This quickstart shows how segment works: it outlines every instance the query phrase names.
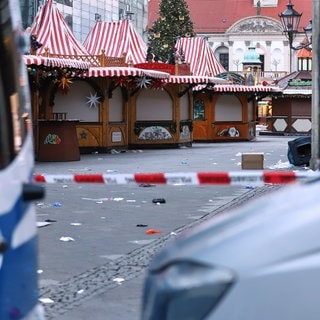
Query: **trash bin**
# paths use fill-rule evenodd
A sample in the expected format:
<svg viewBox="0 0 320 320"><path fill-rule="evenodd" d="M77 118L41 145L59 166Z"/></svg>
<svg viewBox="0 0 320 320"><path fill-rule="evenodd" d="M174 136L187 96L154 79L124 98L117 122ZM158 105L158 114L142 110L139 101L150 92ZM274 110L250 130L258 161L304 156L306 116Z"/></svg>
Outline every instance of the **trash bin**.
<svg viewBox="0 0 320 320"><path fill-rule="evenodd" d="M288 151L287 156L290 163L296 166L309 165L309 164L311 157L311 136L307 136L305 137L300 137L288 142Z"/></svg>
<svg viewBox="0 0 320 320"><path fill-rule="evenodd" d="M80 161L80 154L77 137L76 128L76 123L79 121L65 120L38 120L39 130L39 144L38 148L37 161Z"/></svg>

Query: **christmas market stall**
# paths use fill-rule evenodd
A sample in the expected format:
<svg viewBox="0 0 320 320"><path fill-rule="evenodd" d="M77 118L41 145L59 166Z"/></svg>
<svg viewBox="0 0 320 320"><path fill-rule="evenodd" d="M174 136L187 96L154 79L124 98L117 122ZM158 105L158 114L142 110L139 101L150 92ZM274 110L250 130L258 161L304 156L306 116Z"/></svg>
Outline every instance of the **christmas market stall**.
<svg viewBox="0 0 320 320"><path fill-rule="evenodd" d="M37 14L31 27L26 30L26 34L29 34L31 42L30 51L25 54L24 58L29 75L31 91L34 129L36 159L39 161L69 161L80 160L80 156L77 135L77 124L79 117L70 117L67 103L64 102L65 110L54 109L54 93L59 90L65 94L67 93L72 83L81 76L82 73L89 68L92 63L86 50L75 38L63 17L52 0L48 0L45 5L41 6Z"/></svg>
<svg viewBox="0 0 320 320"><path fill-rule="evenodd" d="M48 105L52 99L50 88L57 87L63 92L67 92L70 83L84 72L89 69L90 64L86 62L77 60L45 57L30 55L24 55L24 59L30 79L31 99L34 129L35 147L35 156L38 161L71 161L80 160L80 156L77 138L76 129L77 120L67 118L66 112L54 112Z"/></svg>
<svg viewBox="0 0 320 320"><path fill-rule="evenodd" d="M279 80L279 85L281 92L277 95L273 96L272 101L272 112L267 116L268 131L279 134L308 135L311 135L312 119L311 105L312 93L312 71L296 71Z"/></svg>
<svg viewBox="0 0 320 320"><path fill-rule="evenodd" d="M234 141L254 139L256 134L255 128L256 124L257 100L272 91L272 87L265 85L246 85L246 79L238 74L226 72L215 56L214 52L206 40L200 37L193 37L189 38L180 38L176 45L176 50L184 54L186 62L190 64L190 69L193 75L204 76L214 76L225 80L225 84L217 83L211 87L199 86L193 87L193 141L225 141L230 140Z"/></svg>
<svg viewBox="0 0 320 320"><path fill-rule="evenodd" d="M251 140L256 137L256 128L257 102L260 98L272 93L274 89L272 86L257 85L228 84L216 85L210 90L201 90L194 92L194 141L238 141Z"/></svg>
<svg viewBox="0 0 320 320"><path fill-rule="evenodd" d="M162 146L169 147L192 144L192 87L199 83L212 85L214 79L207 76L201 77L191 76L190 66L182 61L177 52L173 64L155 61L154 57L136 33L127 20L111 23L97 22L83 44L91 54L98 54L104 47L107 55L120 56L124 51L126 55L126 62L129 71L144 70L140 78L132 78L132 76L110 77L107 69L99 68L100 80L108 92L106 106L108 113L107 119L109 131L108 136L108 146L118 146L119 142L125 141L129 148L140 147L158 147ZM89 79L96 74L89 69ZM217 79L220 83L225 80Z"/></svg>
<svg viewBox="0 0 320 320"><path fill-rule="evenodd" d="M128 148L127 120L128 88L129 83L137 86L150 78L164 78L169 77L167 73L153 71L152 73L136 68L131 68L126 61L127 55L122 52L118 56L108 57L102 48L99 55L90 54L82 45L77 42L55 5L49 0L40 10L33 25L29 31L32 39L30 54L24 56L28 69L32 91L36 142L37 142L36 157L38 161L63 161L79 159L79 151L84 152L98 150L107 150L115 147ZM77 141L77 146L73 148L78 150L77 156L71 155L63 156L71 150L69 143L65 149L66 136L71 137L70 130L58 131L57 127L72 123ZM128 50L133 61L139 62L141 58L136 58L138 50L132 53L126 45L121 50ZM114 35L125 31L113 30ZM128 22L117 25L122 26ZM139 43L134 44L140 48ZM48 131L44 136L43 131Z"/></svg>
<svg viewBox="0 0 320 320"><path fill-rule="evenodd" d="M153 84L153 88L146 88L138 92L132 98L130 124L131 131L129 144L132 146L153 146L191 146L193 141L193 125L192 114L193 110L192 106L193 102L192 89L195 85L212 86L216 83L224 83L223 79L211 77L186 75L175 75L171 69L171 74L169 78L164 81ZM155 63L151 63L148 67L157 68L159 64ZM167 71L171 66L175 70L175 65L166 65ZM161 68L165 67L165 64L161 64Z"/></svg>

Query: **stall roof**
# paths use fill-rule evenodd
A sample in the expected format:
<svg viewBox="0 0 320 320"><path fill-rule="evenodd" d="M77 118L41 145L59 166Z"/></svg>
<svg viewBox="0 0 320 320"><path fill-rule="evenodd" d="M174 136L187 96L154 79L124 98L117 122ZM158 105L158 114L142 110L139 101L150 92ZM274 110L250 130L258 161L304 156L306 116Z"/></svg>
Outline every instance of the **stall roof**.
<svg viewBox="0 0 320 320"><path fill-rule="evenodd" d="M283 94L283 95L298 96L311 96L312 94L312 73L311 71L307 71L303 70L305 71L297 71L293 72L278 80L278 84Z"/></svg>
<svg viewBox="0 0 320 320"><path fill-rule="evenodd" d="M57 58L53 58L41 56L29 55L24 55L23 58L25 64L27 65L31 65L51 67L69 67L77 69L85 69L83 70L89 69L90 65L90 63L79 60L71 59Z"/></svg>
<svg viewBox="0 0 320 320"><path fill-rule="evenodd" d="M190 64L190 70L192 75L199 76L215 76L226 71L224 68L215 56L214 52L207 41L201 37L191 37L189 38L180 38L176 45L176 47L178 54L181 48L185 58L186 63Z"/></svg>
<svg viewBox="0 0 320 320"><path fill-rule="evenodd" d="M147 46L142 38L127 19L114 22L105 22L97 21L87 36L83 44L88 52L92 55L100 55L103 49L106 56L115 57L120 57L126 54L126 62L136 64L145 62L147 50Z"/></svg>
<svg viewBox="0 0 320 320"><path fill-rule="evenodd" d="M110 77L133 76L141 76L139 77L147 76L153 78L161 79L165 79L169 78L170 75L167 73L154 70L147 70L138 68L126 67L91 67L85 75L85 76L90 77Z"/></svg>
<svg viewBox="0 0 320 320"><path fill-rule="evenodd" d="M218 78L217 77L199 76L191 76L185 75L181 76L177 75L171 75L166 81L167 83L186 84L225 84L228 82L224 79Z"/></svg>
<svg viewBox="0 0 320 320"><path fill-rule="evenodd" d="M226 84L224 85L218 84L213 87L215 92L271 92L276 90L277 92L277 88L270 86L257 85L253 86L243 85L238 85Z"/></svg>
<svg viewBox="0 0 320 320"><path fill-rule="evenodd" d="M38 42L43 45L37 50L36 54L45 54L47 49L49 49L49 54L71 56L88 55L87 51L81 43L77 41L64 18L52 0L48 0L45 5L41 6L35 18L30 30L31 34L35 35Z"/></svg>
<svg viewBox="0 0 320 320"><path fill-rule="evenodd" d="M285 95L296 95L307 96L311 96L312 94L312 89L286 89L281 92Z"/></svg>

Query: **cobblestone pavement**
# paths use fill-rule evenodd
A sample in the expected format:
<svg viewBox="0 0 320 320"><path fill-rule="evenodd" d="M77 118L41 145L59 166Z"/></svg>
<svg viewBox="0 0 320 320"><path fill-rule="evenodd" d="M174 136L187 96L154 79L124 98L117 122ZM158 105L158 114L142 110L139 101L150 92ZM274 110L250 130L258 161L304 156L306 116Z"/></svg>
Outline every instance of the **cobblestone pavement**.
<svg viewBox="0 0 320 320"><path fill-rule="evenodd" d="M215 191L216 202L216 206L209 206L200 211L195 208L209 199L202 194L203 189L197 190L198 202L192 209L198 215L198 219L188 220L186 215L179 218L173 217L174 221L167 221L176 226L172 229L166 227L164 232L139 246L129 246L127 233L121 248L129 248L122 251L118 258L88 261L97 255L91 254L84 258L79 247L77 254L79 261L73 261L73 257L68 255L70 246L62 252L60 251L61 245L56 242L58 231L66 231L71 219L78 217L89 219L84 227L89 228L94 219L90 208L85 210L74 194L71 199L67 193L77 189L69 187L62 191L58 187L50 187L52 200L53 195L60 194L64 201L70 201L59 213L53 208L37 207L38 218L51 217L60 219L54 227L40 228L40 261L44 270L40 276L40 299L51 299L52 303L43 303L47 319L72 320L139 320L143 281L150 259L173 239L197 224L204 222L211 217L218 214L226 214L230 210L245 203L249 200L277 190L279 186L267 185L259 188L233 189L231 197L226 192L224 197L219 197L219 191ZM292 167L286 167L287 157L287 143L293 137L266 137L258 137L257 141L247 142L204 144L196 144L191 148L183 148L175 150L132 150L126 153L82 155L80 162L60 163L36 163L36 173L43 174L98 173L175 172L241 171L241 152L264 152L264 168L268 170L292 170ZM135 224L134 215L153 206L137 208L127 206L128 212L122 217L125 227ZM107 201L103 205L110 215L120 215L124 212ZM120 230L121 221L111 221L100 229L104 238L110 227L110 222L115 230ZM183 195L174 195L177 201L185 201L185 206L191 206L190 198L184 200ZM165 211L157 211L161 218L170 217ZM82 252L88 248L96 250L94 241L91 246L82 247ZM98 198L98 191L94 190L91 195ZM93 206L94 213L103 207ZM81 246L81 241L75 241L74 246ZM185 197L193 197L190 189ZM84 189L79 188L78 193L85 194ZM149 217L147 210L142 217ZM120 244L113 251L120 251ZM161 192L159 188L155 188L155 192ZM155 215L153 222L160 217ZM137 231L129 228L127 232ZM130 195L131 190L124 189ZM97 229L87 231L94 233ZM165 228L166 221L162 221L163 225ZM213 197L211 189L208 193ZM144 197L149 192L145 190ZM94 217L100 219L99 214ZM88 232L81 237L88 236ZM89 236L94 239L95 234ZM114 246L110 241L109 246Z"/></svg>
<svg viewBox="0 0 320 320"><path fill-rule="evenodd" d="M62 318L62 315L100 294L119 286L119 282L113 280L126 278L126 282L142 275L148 266L150 259L173 238L172 234L167 234L154 241L147 245L135 250L120 258L77 275L63 282L40 289L40 296L44 298L49 297L56 302L52 304L45 304L46 319L69 319L67 318ZM212 212L205 215L200 219L174 230L176 236L197 224L201 223L214 215L220 214L232 209L243 204L249 200L260 196L266 193L281 188L278 186L265 186L248 191L242 196L220 207ZM96 317L92 317L92 319L112 319L107 315L97 315ZM127 314L128 319L138 319L138 315ZM85 315L82 319L88 319ZM141 292L137 293L138 297Z"/></svg>

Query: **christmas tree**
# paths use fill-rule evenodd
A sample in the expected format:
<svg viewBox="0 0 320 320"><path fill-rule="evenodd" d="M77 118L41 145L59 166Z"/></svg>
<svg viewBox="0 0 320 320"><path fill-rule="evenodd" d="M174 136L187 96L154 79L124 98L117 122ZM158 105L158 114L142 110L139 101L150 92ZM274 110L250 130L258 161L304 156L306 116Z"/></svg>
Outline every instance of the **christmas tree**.
<svg viewBox="0 0 320 320"><path fill-rule="evenodd" d="M159 60L165 62L174 63L174 53L175 55L174 47L177 40L181 37L191 37L195 36L188 6L185 0L161 0L159 7L159 18L155 21L150 29L148 38L150 51L154 54L155 60Z"/></svg>

